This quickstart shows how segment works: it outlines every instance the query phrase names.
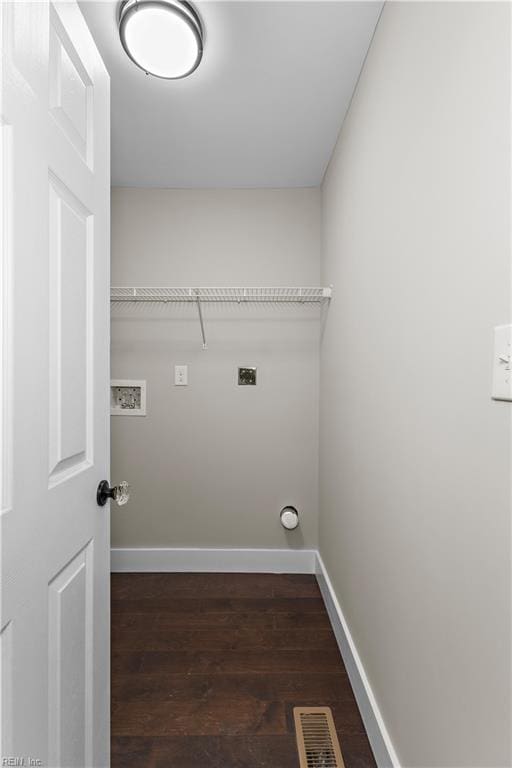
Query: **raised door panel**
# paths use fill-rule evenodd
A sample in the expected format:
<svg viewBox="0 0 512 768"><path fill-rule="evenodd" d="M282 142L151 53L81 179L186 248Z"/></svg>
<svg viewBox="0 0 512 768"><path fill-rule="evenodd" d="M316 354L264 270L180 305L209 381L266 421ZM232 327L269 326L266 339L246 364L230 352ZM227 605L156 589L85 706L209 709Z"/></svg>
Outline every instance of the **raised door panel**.
<svg viewBox="0 0 512 768"><path fill-rule="evenodd" d="M13 645L12 640L13 628L12 621L6 624L0 632L0 755L5 757L12 755L12 660Z"/></svg>
<svg viewBox="0 0 512 768"><path fill-rule="evenodd" d="M12 67L18 74L18 79L24 83L23 87L28 86L32 94L44 92L47 88L46 71L46 64L48 53L48 36L40 33L48 27L48 6L46 2L14 0L10 2L3 2L4 9L2 15L2 44L3 52Z"/></svg>
<svg viewBox="0 0 512 768"><path fill-rule="evenodd" d="M12 127L0 116L0 519L12 509L12 448L13 412L12 383L12 281L13 261L12 238Z"/></svg>
<svg viewBox="0 0 512 768"><path fill-rule="evenodd" d="M91 362L92 358L91 341L91 261L93 217L85 207L59 179L51 174L49 182L49 201L50 335L50 428L49 433L50 487L92 465L92 411Z"/></svg>
<svg viewBox="0 0 512 768"><path fill-rule="evenodd" d="M80 768L91 765L92 745L92 684L93 620L92 606L93 572L92 541L50 582L48 599L49 613L48 619L49 633L48 699L49 707L49 765L70 768Z"/></svg>
<svg viewBox="0 0 512 768"><path fill-rule="evenodd" d="M50 50L49 91L50 110L59 126L85 162L92 168L93 87L92 82L82 61L65 30L56 11L51 6L50 11Z"/></svg>

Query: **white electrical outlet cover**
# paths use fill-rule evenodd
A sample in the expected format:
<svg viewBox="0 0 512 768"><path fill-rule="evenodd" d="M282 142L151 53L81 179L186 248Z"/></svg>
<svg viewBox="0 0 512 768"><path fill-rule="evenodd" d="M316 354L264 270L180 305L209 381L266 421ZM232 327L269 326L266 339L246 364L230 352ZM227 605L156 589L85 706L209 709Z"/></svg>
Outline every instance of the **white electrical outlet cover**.
<svg viewBox="0 0 512 768"><path fill-rule="evenodd" d="M512 401L512 325L503 325L495 327L494 332L493 369L492 399L499 400Z"/></svg>
<svg viewBox="0 0 512 768"><path fill-rule="evenodd" d="M174 370L174 382L176 386L188 386L188 365L175 365Z"/></svg>

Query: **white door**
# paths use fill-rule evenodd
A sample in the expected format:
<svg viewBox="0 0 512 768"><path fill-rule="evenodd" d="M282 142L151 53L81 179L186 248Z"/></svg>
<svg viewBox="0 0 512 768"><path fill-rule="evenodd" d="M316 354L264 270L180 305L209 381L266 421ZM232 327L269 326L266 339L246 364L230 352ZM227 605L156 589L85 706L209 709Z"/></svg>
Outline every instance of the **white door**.
<svg viewBox="0 0 512 768"><path fill-rule="evenodd" d="M40 765L52 768L109 765L109 511L96 505L96 486L108 476L109 234L109 78L76 2L1 2L2 92L0 111L1 140L0 339L0 374L2 415L0 441L2 479L1 504L1 765Z"/></svg>

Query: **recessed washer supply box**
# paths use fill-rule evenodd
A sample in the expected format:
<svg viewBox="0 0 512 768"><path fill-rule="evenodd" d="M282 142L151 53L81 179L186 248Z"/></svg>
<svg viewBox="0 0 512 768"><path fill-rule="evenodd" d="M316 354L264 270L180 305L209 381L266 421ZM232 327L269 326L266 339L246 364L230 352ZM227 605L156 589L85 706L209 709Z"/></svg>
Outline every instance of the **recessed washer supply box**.
<svg viewBox="0 0 512 768"><path fill-rule="evenodd" d="M146 380L137 380L117 379L111 381L110 388L111 415L136 416L146 416Z"/></svg>

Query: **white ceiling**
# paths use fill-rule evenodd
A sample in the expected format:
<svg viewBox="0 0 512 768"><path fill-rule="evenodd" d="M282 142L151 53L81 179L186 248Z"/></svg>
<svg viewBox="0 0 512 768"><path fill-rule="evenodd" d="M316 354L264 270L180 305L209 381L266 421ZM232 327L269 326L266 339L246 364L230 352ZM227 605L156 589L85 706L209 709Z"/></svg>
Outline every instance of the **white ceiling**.
<svg viewBox="0 0 512 768"><path fill-rule="evenodd" d="M316 186L321 182L382 7L382 2L348 2L315 0L264 2L258 0L204 1L195 3L205 25L206 37L204 57L197 71L184 80L168 81L148 77L131 62L122 49L117 32L116 15L118 2L82 0L81 7L111 76L112 104L112 183L116 186L161 187L281 187Z"/></svg>

